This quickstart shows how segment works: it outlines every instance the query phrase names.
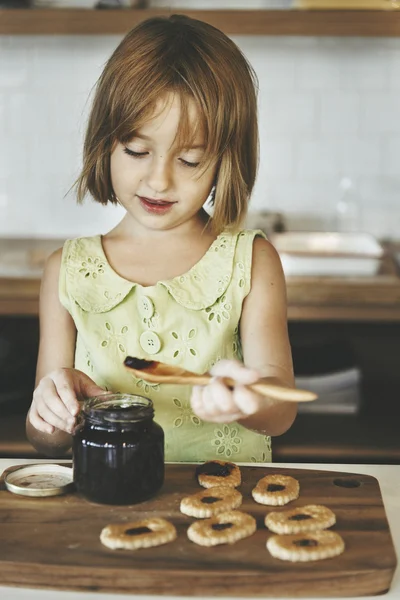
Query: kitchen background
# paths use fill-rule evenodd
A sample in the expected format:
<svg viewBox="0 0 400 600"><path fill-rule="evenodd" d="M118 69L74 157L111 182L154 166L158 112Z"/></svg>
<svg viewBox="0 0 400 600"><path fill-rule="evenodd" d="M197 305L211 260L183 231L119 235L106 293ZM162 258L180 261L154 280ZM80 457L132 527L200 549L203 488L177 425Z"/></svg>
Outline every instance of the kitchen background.
<svg viewBox="0 0 400 600"><path fill-rule="evenodd" d="M251 202L250 226L271 228L271 215L279 214L286 230L326 232L342 228L367 232L376 238L363 239L363 243L382 242L384 254L372 260L367 251L356 265L349 257L324 258L322 269L333 269L327 277L316 271L315 255L307 262L308 276L299 276L298 271L287 275L289 329L298 386L316 390L320 400L304 406L291 430L273 441L275 461L400 463L400 440L394 416L400 390L400 121L399 117L400 65L400 37L231 35L257 71L260 86L259 99L261 159L258 178ZM124 35L104 35L101 30L94 35L54 35L50 18L47 35L28 35L19 24L21 35L0 35L0 380L0 456L31 456L33 451L25 439L24 418L32 397L39 332L37 315L40 278L45 257L66 238L107 232L123 215L119 207L103 207L89 200L78 206L72 188L80 169L82 144L92 89L106 61ZM289 0L150 0L150 7L195 8L285 8L292 4ZM356 209L346 222L336 220L343 206ZM66 0L65 4L86 5L88 0ZM347 13L342 12L337 28L347 22ZM332 238L318 241L324 252ZM12 1L0 0L0 7ZM350 0L354 3L376 0ZM339 0L318 0L327 3Z"/></svg>
<svg viewBox="0 0 400 600"><path fill-rule="evenodd" d="M375 38L232 36L254 66L259 78L261 160L258 179L251 203L252 210L269 210L283 212L290 229L330 229L334 227L335 206L340 196L340 182L344 176L352 180L362 209L359 228L385 238L398 239L400 235L400 135L399 101L400 83L400 38ZM120 218L120 210L100 207L89 200L77 207L71 188L79 169L83 133L89 105L87 98L107 58L123 36L12 36L2 35L0 39L0 235L11 237L62 237L105 232ZM249 2L219 2L221 6L249 7ZM182 2L159 2L153 5L182 6ZM186 6L206 4L187 0Z"/></svg>

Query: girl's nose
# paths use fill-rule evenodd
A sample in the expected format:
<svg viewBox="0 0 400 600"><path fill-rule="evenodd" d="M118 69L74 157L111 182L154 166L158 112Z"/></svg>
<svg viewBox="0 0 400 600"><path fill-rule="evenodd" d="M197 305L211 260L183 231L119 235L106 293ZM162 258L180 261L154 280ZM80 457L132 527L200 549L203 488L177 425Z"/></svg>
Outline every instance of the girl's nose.
<svg viewBox="0 0 400 600"><path fill-rule="evenodd" d="M147 178L147 182L150 187L154 192L161 193L167 191L170 186L171 180L171 171L170 166L166 158L162 156L154 158L150 165Z"/></svg>

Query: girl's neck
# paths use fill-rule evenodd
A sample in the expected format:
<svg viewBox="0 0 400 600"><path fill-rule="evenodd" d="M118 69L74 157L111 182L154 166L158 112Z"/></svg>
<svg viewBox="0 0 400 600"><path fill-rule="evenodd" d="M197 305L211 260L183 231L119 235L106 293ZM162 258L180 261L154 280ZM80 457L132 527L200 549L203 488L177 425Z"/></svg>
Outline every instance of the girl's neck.
<svg viewBox="0 0 400 600"><path fill-rule="evenodd" d="M207 218L187 222L178 227L164 231L135 227L125 217L118 226L102 238L103 250L110 265L119 275L128 280L146 286L151 286L162 280L169 280L186 273L201 260L217 236L211 232L210 226L207 227L208 217L205 212Z"/></svg>
<svg viewBox="0 0 400 600"><path fill-rule="evenodd" d="M195 236L210 238L216 236L212 234L209 215L202 209L199 214L194 218L173 228L165 230L154 229L150 229L142 225L136 221L132 221L131 217L127 213L116 227L106 234L106 238L117 238L129 240L144 241L151 243L161 243L173 236L174 240L191 238Z"/></svg>

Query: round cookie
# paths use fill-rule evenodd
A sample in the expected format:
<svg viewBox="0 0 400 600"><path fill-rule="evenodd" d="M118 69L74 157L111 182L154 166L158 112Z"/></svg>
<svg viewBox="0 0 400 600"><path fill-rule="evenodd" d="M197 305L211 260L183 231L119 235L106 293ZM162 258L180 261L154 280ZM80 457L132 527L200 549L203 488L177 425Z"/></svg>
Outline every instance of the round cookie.
<svg viewBox="0 0 400 600"><path fill-rule="evenodd" d="M228 511L202 521L197 521L191 524L187 531L188 538L192 541L203 546L213 546L226 543L231 544L237 541L253 534L257 528L256 520L251 515L238 511Z"/></svg>
<svg viewBox="0 0 400 600"><path fill-rule="evenodd" d="M241 484L241 473L239 468L236 464L226 461L214 460L212 461L208 461L203 464L196 467L196 477L199 484L205 488L209 488L217 486L225 486L236 487Z"/></svg>
<svg viewBox="0 0 400 600"><path fill-rule="evenodd" d="M266 547L273 557L283 560L295 562L302 562L322 560L336 556L344 552L345 546L343 539L340 535L332 531L323 530L321 531L309 532L290 535L273 535L267 539Z"/></svg>
<svg viewBox="0 0 400 600"><path fill-rule="evenodd" d="M120 524L113 524L106 526L101 532L100 537L101 543L112 549L127 549L131 550L161 545L172 541L177 538L177 533L173 524L162 518L154 518Z"/></svg>
<svg viewBox="0 0 400 600"><path fill-rule="evenodd" d="M213 487L183 498L180 504L180 511L186 515L198 518L208 518L220 513L236 509L242 504L242 494L232 487L224 486L218 487Z"/></svg>
<svg viewBox="0 0 400 600"><path fill-rule="evenodd" d="M278 534L294 534L320 530L329 528L336 523L336 515L327 507L320 505L308 505L290 510L286 510L278 512L271 512L266 515L265 520L266 527L271 531Z"/></svg>
<svg viewBox="0 0 400 600"><path fill-rule="evenodd" d="M268 475L260 479L252 491L253 499L258 503L266 505L281 506L298 498L300 490L299 482L292 477L284 475L275 474L273 475Z"/></svg>

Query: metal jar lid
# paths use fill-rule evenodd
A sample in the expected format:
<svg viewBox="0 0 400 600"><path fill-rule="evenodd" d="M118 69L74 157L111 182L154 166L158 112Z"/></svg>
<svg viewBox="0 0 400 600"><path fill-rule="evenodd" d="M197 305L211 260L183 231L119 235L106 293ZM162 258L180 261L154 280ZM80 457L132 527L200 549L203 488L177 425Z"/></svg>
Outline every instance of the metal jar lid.
<svg viewBox="0 0 400 600"><path fill-rule="evenodd" d="M18 468L12 467L8 469L3 473L5 486L10 492L21 495L38 497L62 495L73 489L73 469L70 467L49 463L41 463L39 464L24 465Z"/></svg>

